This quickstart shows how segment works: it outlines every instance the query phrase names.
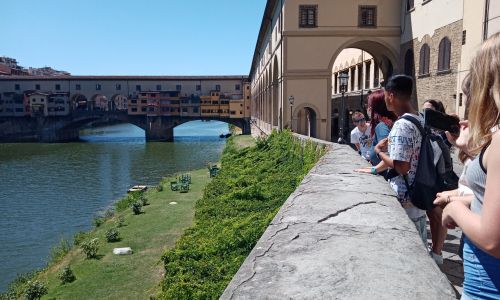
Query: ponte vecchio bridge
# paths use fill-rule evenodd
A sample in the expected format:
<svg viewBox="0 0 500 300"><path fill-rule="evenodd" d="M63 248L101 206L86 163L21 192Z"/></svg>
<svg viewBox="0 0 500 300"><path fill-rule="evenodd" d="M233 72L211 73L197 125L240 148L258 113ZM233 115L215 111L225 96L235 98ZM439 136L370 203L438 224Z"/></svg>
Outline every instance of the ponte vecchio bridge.
<svg viewBox="0 0 500 300"><path fill-rule="evenodd" d="M219 120L239 127L245 135L250 133L250 87L246 76L88 76L40 77L26 76L0 77L0 141L35 141L52 142L76 140L80 129L92 123L109 124L120 122L133 124L145 130L147 141L172 141L174 127L193 120Z"/></svg>

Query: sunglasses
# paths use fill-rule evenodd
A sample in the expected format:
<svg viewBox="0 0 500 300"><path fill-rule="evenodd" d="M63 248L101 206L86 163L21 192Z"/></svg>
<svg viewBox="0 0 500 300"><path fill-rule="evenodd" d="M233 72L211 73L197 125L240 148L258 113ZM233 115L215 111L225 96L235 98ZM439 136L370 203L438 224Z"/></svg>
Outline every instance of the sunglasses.
<svg viewBox="0 0 500 300"><path fill-rule="evenodd" d="M364 119L366 118L361 118L363 119L354 120L354 123L359 123L367 121Z"/></svg>

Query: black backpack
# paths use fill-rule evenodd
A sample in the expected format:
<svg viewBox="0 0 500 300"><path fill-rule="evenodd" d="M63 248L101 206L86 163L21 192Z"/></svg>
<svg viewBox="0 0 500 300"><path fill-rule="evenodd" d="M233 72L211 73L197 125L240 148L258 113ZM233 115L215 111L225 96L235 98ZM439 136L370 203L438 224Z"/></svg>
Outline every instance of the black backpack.
<svg viewBox="0 0 500 300"><path fill-rule="evenodd" d="M458 177L453 170L453 164L450 152L450 148L445 144L441 136L433 134L429 128L423 128L420 122L411 116L405 115L402 118L413 123L418 129L422 136L422 141L419 158L414 181L411 186L408 183L407 176L403 175L408 191L408 195L411 201L414 206L423 210L428 210L434 207L433 202L436 198L436 194L443 191L458 189Z"/></svg>

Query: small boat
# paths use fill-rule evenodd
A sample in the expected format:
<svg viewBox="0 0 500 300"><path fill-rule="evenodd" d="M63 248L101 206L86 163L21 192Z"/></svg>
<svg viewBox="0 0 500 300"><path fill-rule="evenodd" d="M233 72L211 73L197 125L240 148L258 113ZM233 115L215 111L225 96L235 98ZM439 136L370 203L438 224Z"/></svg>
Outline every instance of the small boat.
<svg viewBox="0 0 500 300"><path fill-rule="evenodd" d="M127 193L129 193L141 191L146 191L148 187L145 185L136 185L131 188L127 190Z"/></svg>

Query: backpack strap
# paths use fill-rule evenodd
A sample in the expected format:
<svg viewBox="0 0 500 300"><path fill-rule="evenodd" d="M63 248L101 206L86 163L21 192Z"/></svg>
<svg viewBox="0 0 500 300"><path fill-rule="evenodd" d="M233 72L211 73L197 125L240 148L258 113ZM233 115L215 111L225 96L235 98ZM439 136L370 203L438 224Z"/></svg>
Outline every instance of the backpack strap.
<svg viewBox="0 0 500 300"><path fill-rule="evenodd" d="M425 137L426 133L425 129L422 126L420 122L415 118L408 115L403 115L401 118L406 120L414 124L420 132L422 136L422 141L424 137Z"/></svg>

